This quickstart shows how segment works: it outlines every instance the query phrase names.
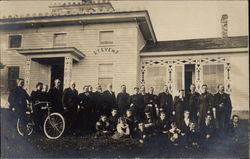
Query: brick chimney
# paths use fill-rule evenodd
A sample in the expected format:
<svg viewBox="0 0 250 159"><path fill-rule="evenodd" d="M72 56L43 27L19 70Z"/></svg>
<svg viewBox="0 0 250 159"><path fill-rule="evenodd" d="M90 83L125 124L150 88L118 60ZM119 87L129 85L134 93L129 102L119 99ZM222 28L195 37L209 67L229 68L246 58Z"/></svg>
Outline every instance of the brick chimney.
<svg viewBox="0 0 250 159"><path fill-rule="evenodd" d="M221 22L222 32L222 36L223 38L227 38L228 36L228 15L227 14L223 14L221 18Z"/></svg>

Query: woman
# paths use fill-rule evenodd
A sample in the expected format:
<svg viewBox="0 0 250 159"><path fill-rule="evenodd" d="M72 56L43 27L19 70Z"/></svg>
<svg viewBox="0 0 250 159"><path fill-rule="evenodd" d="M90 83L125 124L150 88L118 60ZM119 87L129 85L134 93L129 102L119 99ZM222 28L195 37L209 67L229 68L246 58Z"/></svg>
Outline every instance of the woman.
<svg viewBox="0 0 250 159"><path fill-rule="evenodd" d="M184 110L186 110L186 98L184 96L184 90L182 89L180 90L179 91L179 96L175 96L174 101L174 105L173 110L174 120L177 124L178 127L180 127L181 122L183 119Z"/></svg>

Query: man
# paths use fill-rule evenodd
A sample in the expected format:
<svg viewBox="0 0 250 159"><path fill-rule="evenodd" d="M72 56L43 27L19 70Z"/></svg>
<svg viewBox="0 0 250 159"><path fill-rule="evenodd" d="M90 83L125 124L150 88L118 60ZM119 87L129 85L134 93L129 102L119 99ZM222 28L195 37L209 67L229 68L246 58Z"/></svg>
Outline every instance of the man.
<svg viewBox="0 0 250 159"><path fill-rule="evenodd" d="M17 87L11 92L9 96L8 101L10 104L10 108L12 111L17 113L17 116L26 126L27 122L26 110L27 108L27 100L30 101L32 101L31 100L25 89L23 88L24 86L24 79L19 78L18 80L17 78Z"/></svg>
<svg viewBox="0 0 250 159"><path fill-rule="evenodd" d="M144 111L146 107L146 89L144 85L141 85L140 90L139 96L141 99L140 98L141 102L141 103L139 107L139 112L141 119L143 119L144 121L145 116L145 112Z"/></svg>
<svg viewBox="0 0 250 159"><path fill-rule="evenodd" d="M199 129L201 126L205 121L205 117L207 113L211 113L212 105L213 107L212 101L213 103L213 98L212 94L210 94L207 90L207 85L205 84L203 84L201 90L201 95L199 97L199 104L198 115L199 115L198 122Z"/></svg>
<svg viewBox="0 0 250 159"><path fill-rule="evenodd" d="M48 89L48 85L47 84L43 85L42 95L43 93L42 101L49 101Z"/></svg>
<svg viewBox="0 0 250 159"><path fill-rule="evenodd" d="M141 95L139 93L139 89L138 87L134 87L134 94L130 96L130 100L129 100L131 111L132 109L133 114L138 121L143 121L144 117L144 110L142 108L143 103L143 99Z"/></svg>
<svg viewBox="0 0 250 159"><path fill-rule="evenodd" d="M198 108L198 102L200 94L199 93L194 90L196 90L196 86L193 84L191 84L190 87L190 91L191 92L187 93L186 97L187 101L187 107L188 105L187 109L189 110L190 114L190 119L193 121L197 122L198 118L197 116Z"/></svg>
<svg viewBox="0 0 250 159"><path fill-rule="evenodd" d="M214 96L214 105L217 112L218 116L217 116L219 124L219 128L222 129L226 128L228 126L230 119L232 110L232 106L230 96L229 94L225 93L224 88L225 87L221 84L219 84L217 88L218 88L218 94L217 92Z"/></svg>
<svg viewBox="0 0 250 159"><path fill-rule="evenodd" d="M92 98L93 96L92 100L93 98L93 112L95 115L95 121L96 123L98 119L99 120L100 115L104 114L103 113L102 106L103 100L103 96L102 89L101 85L97 84L96 87L96 91L94 92Z"/></svg>
<svg viewBox="0 0 250 159"><path fill-rule="evenodd" d="M57 78L54 82L54 87L50 88L49 92L48 93L50 103L51 101L52 107L52 111L56 112L63 113L62 98L62 90L60 88L61 81L58 79Z"/></svg>
<svg viewBox="0 0 250 159"><path fill-rule="evenodd" d="M68 124L66 124L68 128L74 128L77 118L76 119L77 113L77 109L79 101L78 96L78 91L75 89L76 85L74 81L70 82L70 87L65 89L63 93L62 100L63 107L65 112L67 123Z"/></svg>
<svg viewBox="0 0 250 159"><path fill-rule="evenodd" d="M145 99L146 104L145 111L150 111L151 114L154 120L155 119L157 118L156 112L157 102L157 97L158 96L154 95L154 89L155 88L151 87L150 86L149 91L147 94L146 92Z"/></svg>
<svg viewBox="0 0 250 159"><path fill-rule="evenodd" d="M128 93L126 91L126 87L127 86L123 85L121 87L121 91L122 92L118 93L117 97L117 101L115 102L117 102L118 110L119 115L122 116L126 114L126 111L129 107L129 97L130 97Z"/></svg>
<svg viewBox="0 0 250 159"><path fill-rule="evenodd" d="M33 104L38 103L36 102L42 101L43 97L43 92L42 91L43 87L43 83L39 82L38 82L36 86L36 91L32 91L31 94L31 100Z"/></svg>
<svg viewBox="0 0 250 159"><path fill-rule="evenodd" d="M111 111L114 107L115 109L116 99L115 94L112 90L112 85L110 82L107 86L107 90L103 92L103 114L107 116L110 116L111 115Z"/></svg>
<svg viewBox="0 0 250 159"><path fill-rule="evenodd" d="M164 90L163 92L159 94L158 99L159 107L160 111L164 111L169 121L171 121L172 114L173 110L173 98L171 94L170 94L168 90L168 86L166 84L163 89Z"/></svg>
<svg viewBox="0 0 250 159"><path fill-rule="evenodd" d="M31 96L31 100L33 104L34 118L37 127L36 127L38 130L38 125L42 126L42 118L44 114L44 111L40 108L45 105L43 104L39 104L40 101L43 101L44 97L44 95L42 91L43 87L43 83L39 82L38 82L36 86L37 91L32 91Z"/></svg>

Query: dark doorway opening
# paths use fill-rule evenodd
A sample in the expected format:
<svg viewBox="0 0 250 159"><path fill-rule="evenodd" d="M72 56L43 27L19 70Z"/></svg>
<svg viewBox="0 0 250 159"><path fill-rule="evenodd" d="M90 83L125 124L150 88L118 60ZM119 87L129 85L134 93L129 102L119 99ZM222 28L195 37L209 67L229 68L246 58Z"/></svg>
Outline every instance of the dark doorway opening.
<svg viewBox="0 0 250 159"><path fill-rule="evenodd" d="M190 92L190 88L189 90L191 84L195 82L194 79L195 81L195 64L189 64L185 65L185 92L186 94Z"/></svg>
<svg viewBox="0 0 250 159"><path fill-rule="evenodd" d="M63 89L64 73L64 65L62 64L54 64L56 65L51 65L51 87L54 87L54 81L55 79L59 79L61 82L61 89Z"/></svg>

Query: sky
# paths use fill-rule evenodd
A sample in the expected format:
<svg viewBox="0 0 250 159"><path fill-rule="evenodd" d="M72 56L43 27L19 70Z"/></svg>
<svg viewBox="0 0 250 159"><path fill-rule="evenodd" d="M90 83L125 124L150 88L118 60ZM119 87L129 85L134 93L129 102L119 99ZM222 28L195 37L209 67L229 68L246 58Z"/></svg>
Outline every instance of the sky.
<svg viewBox="0 0 250 159"><path fill-rule="evenodd" d="M121 1L111 1L114 8L118 10L140 10L144 9L148 10L158 41L190 39L205 38L221 37L221 30L220 19L223 14L228 14L229 17L228 22L228 36L241 36L248 35L248 1L224 1L226 0L218 1L149 1L151 0L143 1L127 1ZM19 14L35 13L39 13L50 12L48 6L56 2L57 3L62 1L51 1L53 0L41 1L36 0L34 1L23 1L17 0L15 1L0 1L0 19L4 16Z"/></svg>

